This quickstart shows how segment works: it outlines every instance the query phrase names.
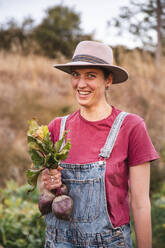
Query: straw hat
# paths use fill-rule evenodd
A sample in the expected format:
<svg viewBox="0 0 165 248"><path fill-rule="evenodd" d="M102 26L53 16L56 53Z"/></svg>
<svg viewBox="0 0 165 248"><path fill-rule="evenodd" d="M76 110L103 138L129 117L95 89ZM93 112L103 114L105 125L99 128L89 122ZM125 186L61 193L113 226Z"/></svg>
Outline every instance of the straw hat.
<svg viewBox="0 0 165 248"><path fill-rule="evenodd" d="M83 41L78 44L76 48L71 62L64 64L55 64L54 67L65 72L70 74L74 67L82 67L87 66L94 67L105 68L112 73L113 77L113 79L112 83L114 84L121 83L127 80L128 78L128 74L126 70L118 66L114 65L113 64L113 54L112 49L108 46L102 43L94 41Z"/></svg>

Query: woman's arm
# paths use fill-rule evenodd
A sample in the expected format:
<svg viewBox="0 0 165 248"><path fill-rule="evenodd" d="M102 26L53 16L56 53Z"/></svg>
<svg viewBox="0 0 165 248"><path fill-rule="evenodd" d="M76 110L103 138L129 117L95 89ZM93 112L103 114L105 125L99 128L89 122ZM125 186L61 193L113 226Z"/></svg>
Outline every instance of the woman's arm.
<svg viewBox="0 0 165 248"><path fill-rule="evenodd" d="M130 167L130 179L131 199L131 203L132 213L134 221L134 225L135 229L137 244L138 244L138 248L151 248L152 246L152 240L151 219L151 208L149 195L150 181L150 166L148 162L147 163L141 164L137 166L134 166Z"/></svg>

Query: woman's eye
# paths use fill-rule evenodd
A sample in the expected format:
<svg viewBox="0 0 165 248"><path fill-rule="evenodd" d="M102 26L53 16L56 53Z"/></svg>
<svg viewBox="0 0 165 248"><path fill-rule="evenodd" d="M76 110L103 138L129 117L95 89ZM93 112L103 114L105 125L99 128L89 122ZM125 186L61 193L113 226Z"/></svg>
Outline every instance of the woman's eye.
<svg viewBox="0 0 165 248"><path fill-rule="evenodd" d="M88 78L95 78L95 75L93 74L88 74Z"/></svg>
<svg viewBox="0 0 165 248"><path fill-rule="evenodd" d="M78 73L74 72L71 73L72 77L78 77Z"/></svg>

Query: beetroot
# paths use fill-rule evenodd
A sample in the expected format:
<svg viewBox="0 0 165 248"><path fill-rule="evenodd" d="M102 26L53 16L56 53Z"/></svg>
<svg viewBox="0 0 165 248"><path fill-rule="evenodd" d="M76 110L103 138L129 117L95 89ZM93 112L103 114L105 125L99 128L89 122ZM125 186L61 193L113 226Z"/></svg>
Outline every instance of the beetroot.
<svg viewBox="0 0 165 248"><path fill-rule="evenodd" d="M59 195L61 196L56 196L54 200L53 199L52 207L52 211L57 218L59 219L66 220L70 220L73 209L73 202L72 198L66 195Z"/></svg>
<svg viewBox="0 0 165 248"><path fill-rule="evenodd" d="M64 184L62 184L62 186L54 190L49 191L45 190L44 191L40 196L38 205L39 207L39 209L42 215L45 215L51 212L52 211L55 216L59 219L68 220L70 220L73 209L73 201L71 197L69 196L68 195L68 189L66 185Z"/></svg>
<svg viewBox="0 0 165 248"><path fill-rule="evenodd" d="M51 212L52 210L52 203L55 197L55 195L47 191L43 193L42 193L39 198L38 206L40 211L42 215L45 215Z"/></svg>

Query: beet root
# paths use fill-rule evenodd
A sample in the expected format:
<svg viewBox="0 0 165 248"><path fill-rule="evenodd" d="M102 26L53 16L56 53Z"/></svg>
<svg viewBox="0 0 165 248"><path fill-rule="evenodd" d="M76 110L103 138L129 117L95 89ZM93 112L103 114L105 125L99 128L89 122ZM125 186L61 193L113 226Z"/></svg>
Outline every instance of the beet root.
<svg viewBox="0 0 165 248"><path fill-rule="evenodd" d="M70 220L73 209L73 202L72 198L66 195L60 195L54 198L56 199L53 200L52 207L52 211L57 218L59 219L66 220Z"/></svg>
<svg viewBox="0 0 165 248"><path fill-rule="evenodd" d="M42 215L44 215L50 213L52 210L52 203L55 197L55 195L49 192L44 192L44 193L40 195L38 205L40 211Z"/></svg>

